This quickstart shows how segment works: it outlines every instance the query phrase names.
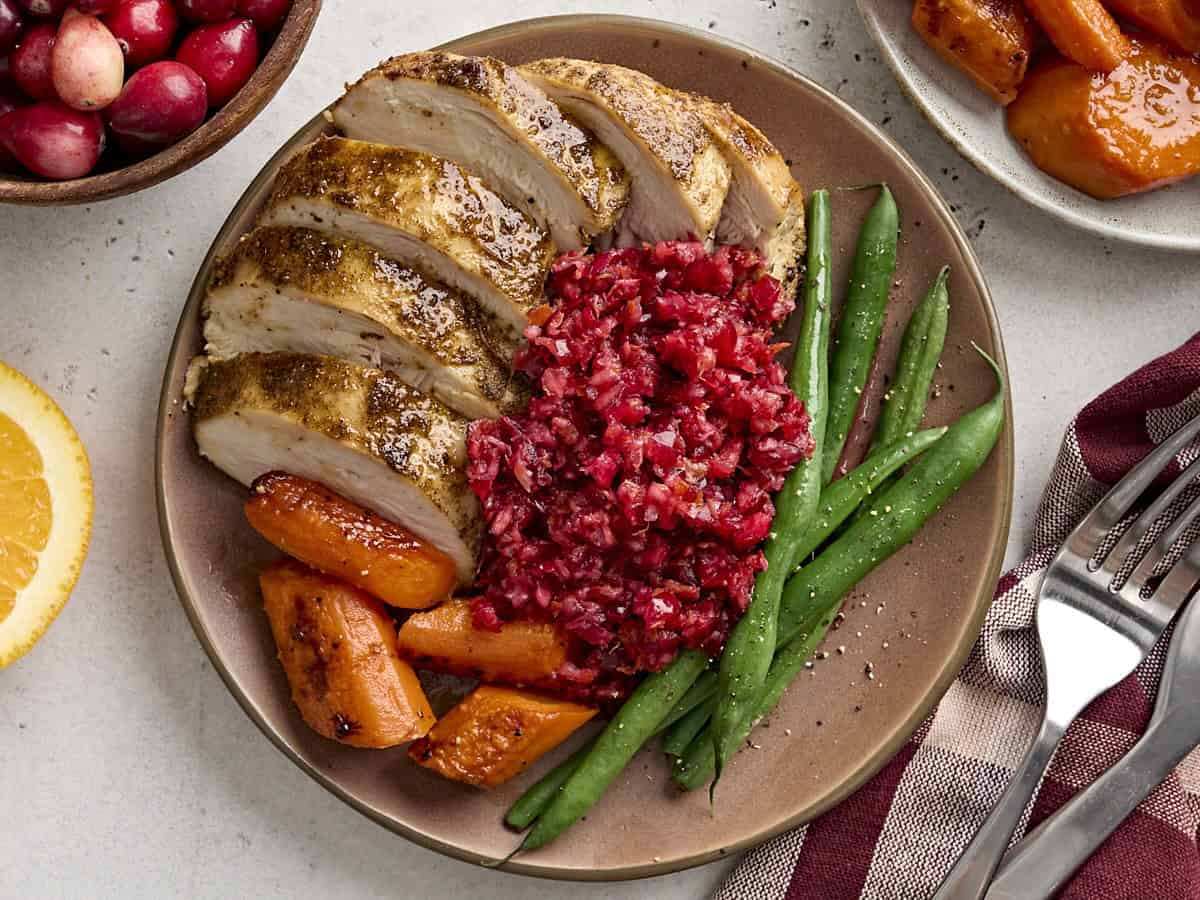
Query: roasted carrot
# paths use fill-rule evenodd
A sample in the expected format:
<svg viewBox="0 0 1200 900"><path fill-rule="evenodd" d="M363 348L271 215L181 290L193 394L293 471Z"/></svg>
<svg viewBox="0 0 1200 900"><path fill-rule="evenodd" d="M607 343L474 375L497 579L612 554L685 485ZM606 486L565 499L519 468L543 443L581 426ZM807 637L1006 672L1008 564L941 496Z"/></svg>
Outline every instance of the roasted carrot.
<svg viewBox="0 0 1200 900"><path fill-rule="evenodd" d="M1091 70L1106 73L1116 68L1132 49L1130 41L1113 17L1098 0L1024 0L1026 7L1061 54Z"/></svg>
<svg viewBox="0 0 1200 900"><path fill-rule="evenodd" d="M497 633L473 627L469 599L461 598L448 601L433 609L411 615L399 629L398 652L417 668L466 676L484 681L533 686L548 681L567 658L567 643L552 624L525 622L506 623Z"/></svg>
<svg viewBox="0 0 1200 900"><path fill-rule="evenodd" d="M911 22L927 43L949 62L962 70L999 103L1006 105L1014 100L1035 47L1037 29L1019 0L915 0Z"/></svg>
<svg viewBox="0 0 1200 900"><path fill-rule="evenodd" d="M1076 63L1057 57L1039 64L1030 74L1017 102L1007 109L1008 128L1037 165L1051 175L1095 197L1109 199L1148 190L1200 173L1200 63L1151 41L1135 40L1130 56L1109 75L1096 75Z"/></svg>
<svg viewBox="0 0 1200 900"><path fill-rule="evenodd" d="M425 735L436 720L413 669L396 654L394 625L381 603L356 588L289 560L283 560L268 567L259 575L264 605L278 649L278 656L290 683L293 699L307 724L321 735L356 747L381 748L394 746Z"/></svg>
<svg viewBox="0 0 1200 900"><path fill-rule="evenodd" d="M1105 0L1105 4L1118 15L1126 18L1146 31L1163 39L1176 48L1187 53L1200 53L1200 2L1196 0Z"/></svg>
<svg viewBox="0 0 1200 900"><path fill-rule="evenodd" d="M450 779L486 788L496 787L518 774L526 767L562 742L596 714L596 710L573 703L510 688L480 685L442 718L428 735L410 746L409 755L414 761Z"/></svg>
<svg viewBox="0 0 1200 900"><path fill-rule="evenodd" d="M256 479L244 509L250 524L277 548L319 570L347 581L394 607L413 609L427 608L448 597L457 582L456 568L451 558L403 528L338 495L317 483L277 471Z"/></svg>

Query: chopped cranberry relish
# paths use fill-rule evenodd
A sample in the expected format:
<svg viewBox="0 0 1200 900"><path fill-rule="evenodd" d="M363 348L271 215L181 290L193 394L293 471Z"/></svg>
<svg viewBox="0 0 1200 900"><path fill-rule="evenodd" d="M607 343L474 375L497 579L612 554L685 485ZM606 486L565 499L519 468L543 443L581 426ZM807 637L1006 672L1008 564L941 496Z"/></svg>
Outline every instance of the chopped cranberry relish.
<svg viewBox="0 0 1200 900"><path fill-rule="evenodd" d="M475 626L495 630L506 620L556 621L572 638L573 658L557 675L568 693L610 700L624 691L635 671L660 670L686 645L716 654L748 604L756 573L766 566L759 548L775 515L771 497L792 467L814 450L804 406L787 387L772 331L794 308L751 251L725 246L710 255L696 242L670 242L641 248L561 256L554 266L547 292L553 306L536 309L515 365L533 380L535 396L522 414L473 424L469 437L470 481L483 506L486 529L478 585L484 593L472 602Z"/></svg>

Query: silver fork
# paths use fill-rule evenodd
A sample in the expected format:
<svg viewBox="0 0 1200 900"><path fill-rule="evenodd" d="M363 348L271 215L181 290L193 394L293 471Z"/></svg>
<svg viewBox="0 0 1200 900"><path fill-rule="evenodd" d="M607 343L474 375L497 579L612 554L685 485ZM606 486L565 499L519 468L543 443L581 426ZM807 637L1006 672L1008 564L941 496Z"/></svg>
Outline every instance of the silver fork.
<svg viewBox="0 0 1200 900"><path fill-rule="evenodd" d="M1200 568L1191 556L1175 564L1152 593L1147 587L1184 529L1173 526L1150 548L1121 587L1115 585L1116 576L1142 539L1192 481L1192 466L1165 489L1130 526L1102 560L1098 560L1102 546L1161 472L1200 434L1199 416L1162 443L1109 492L1074 531L1049 566L1041 584L1036 618L1048 688L1043 722L1033 743L998 803L939 888L932 900L982 900L1018 823L1068 726L1093 699L1131 673L1152 647L1200 580ZM1194 517L1195 505L1187 512Z"/></svg>

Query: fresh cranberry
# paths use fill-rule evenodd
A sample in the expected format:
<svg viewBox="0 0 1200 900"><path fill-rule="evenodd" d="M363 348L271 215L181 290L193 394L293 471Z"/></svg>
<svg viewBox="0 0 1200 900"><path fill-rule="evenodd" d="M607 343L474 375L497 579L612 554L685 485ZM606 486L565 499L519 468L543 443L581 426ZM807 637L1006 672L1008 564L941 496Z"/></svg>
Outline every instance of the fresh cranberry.
<svg viewBox="0 0 1200 900"><path fill-rule="evenodd" d="M197 128L204 120L207 110L206 87L199 75L182 63L165 60L150 64L134 73L126 83L120 95L106 111L108 125L120 147L127 152L140 154L151 152L176 142Z"/></svg>
<svg viewBox="0 0 1200 900"><path fill-rule="evenodd" d="M192 31L184 40L176 54L176 59L194 69L204 80L207 87L209 104L213 109L222 106L237 93L253 74L258 64L258 46L257 33L250 19L239 19L219 24L199 27Z"/></svg>
<svg viewBox="0 0 1200 900"><path fill-rule="evenodd" d="M29 171L46 178L62 180L83 177L94 168L105 146L105 132L103 122L98 113L77 111L57 101L51 101L18 108L0 117L0 144Z"/></svg>
<svg viewBox="0 0 1200 900"><path fill-rule="evenodd" d="M18 0L18 4L29 14L40 17L50 17L57 18L62 16L70 4L71 0Z"/></svg>
<svg viewBox="0 0 1200 900"><path fill-rule="evenodd" d="M52 52L56 41L57 27L51 24L39 24L29 29L22 41L11 53L10 62L11 76L18 86L30 97L36 100L51 100L56 98L52 75Z"/></svg>
<svg viewBox="0 0 1200 900"><path fill-rule="evenodd" d="M25 29L25 25L21 10L14 0L0 0L0 54L5 53L18 43Z"/></svg>
<svg viewBox="0 0 1200 900"><path fill-rule="evenodd" d="M237 13L250 19L261 33L273 32L279 29L291 8L292 0L237 0Z"/></svg>
<svg viewBox="0 0 1200 900"><path fill-rule="evenodd" d="M123 0L102 19L117 40L123 51L127 67L131 69L168 57L179 26L178 15L169 0Z"/></svg>
<svg viewBox="0 0 1200 900"><path fill-rule="evenodd" d="M176 0L176 5L184 18L190 22L210 24L225 21L233 17L236 11L236 0Z"/></svg>

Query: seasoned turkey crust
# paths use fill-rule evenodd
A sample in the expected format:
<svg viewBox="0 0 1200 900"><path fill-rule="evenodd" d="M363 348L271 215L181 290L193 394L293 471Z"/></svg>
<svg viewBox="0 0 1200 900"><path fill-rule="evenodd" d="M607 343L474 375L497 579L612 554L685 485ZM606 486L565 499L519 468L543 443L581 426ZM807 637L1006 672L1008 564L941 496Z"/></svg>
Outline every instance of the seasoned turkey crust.
<svg viewBox="0 0 1200 900"><path fill-rule="evenodd" d="M429 391L465 416L497 416L516 402L507 365L489 344L476 302L359 242L331 237L313 230L289 227L263 227L243 236L232 252L217 263L204 305L206 349L211 358L222 359L252 351L289 351L322 353L393 371L414 388Z"/></svg>
<svg viewBox="0 0 1200 900"><path fill-rule="evenodd" d="M409 147L451 159L480 173L511 203L551 227L560 250L580 249L589 237L611 228L628 200L629 178L610 150L564 112L515 68L490 57L466 57L437 50L395 56L363 75L332 108L333 121L348 137Z"/></svg>
<svg viewBox="0 0 1200 900"><path fill-rule="evenodd" d="M473 574L479 538L480 512L465 475L467 420L385 372L360 367L330 357L288 353L248 353L223 361L195 359L189 372L185 395L194 408L193 427L200 452L220 469L247 486L268 471L281 470L325 484L330 489L403 525L454 557L464 580Z"/></svg>
<svg viewBox="0 0 1200 900"><path fill-rule="evenodd" d="M524 328L526 312L539 302L554 250L548 235L529 218L490 190L480 178L454 163L416 151L334 137L323 137L302 149L280 169L272 192L260 217L260 224L305 226L372 244L389 256L430 271L433 276L469 293L518 335Z"/></svg>
<svg viewBox="0 0 1200 900"><path fill-rule="evenodd" d="M642 72L615 65L565 58L547 58L519 67L539 88L609 143L633 177L633 195L621 227L621 241L679 239L692 235L701 239L709 238L716 226L730 179L729 167L702 120L677 94ZM656 197L650 180L655 178L671 181L670 190L660 184L661 196Z"/></svg>

